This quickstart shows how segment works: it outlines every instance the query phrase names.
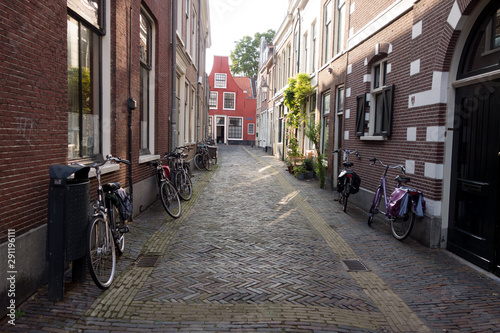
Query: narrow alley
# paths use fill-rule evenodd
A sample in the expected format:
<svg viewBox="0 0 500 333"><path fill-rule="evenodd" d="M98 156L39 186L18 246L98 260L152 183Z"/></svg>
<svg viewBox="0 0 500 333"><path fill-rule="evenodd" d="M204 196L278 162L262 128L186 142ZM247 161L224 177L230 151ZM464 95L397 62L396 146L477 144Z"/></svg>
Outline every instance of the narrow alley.
<svg viewBox="0 0 500 333"><path fill-rule="evenodd" d="M21 313L14 326L8 324L6 317L0 324L0 329L11 332L38 331L63 332L132 332L147 331L170 332L481 332L500 331L500 284L499 279L475 270L444 250L431 250L410 239L400 242L394 239L385 223L377 220L371 229L366 223L366 213L350 204L347 215L334 200L334 192L319 188L315 180L299 181L286 171L284 163L256 148L237 146L220 146L219 163L213 172L195 172L193 199L183 203L183 215L177 220L170 218L158 202L138 216L131 225L124 255L118 259L118 275L109 290L103 292L94 285L89 276L84 284L72 283L67 276L64 301L52 302L48 300L46 286L18 307ZM358 267L349 265L354 260Z"/></svg>

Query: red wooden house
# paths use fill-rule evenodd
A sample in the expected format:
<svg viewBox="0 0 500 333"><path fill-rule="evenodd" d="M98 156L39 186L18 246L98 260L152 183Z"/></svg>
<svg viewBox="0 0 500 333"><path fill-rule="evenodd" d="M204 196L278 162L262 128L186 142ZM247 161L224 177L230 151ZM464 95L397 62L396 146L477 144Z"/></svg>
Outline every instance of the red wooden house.
<svg viewBox="0 0 500 333"><path fill-rule="evenodd" d="M209 129L208 131L219 144L253 144L255 140L255 113L256 109L255 86L255 78L243 77L233 77L230 71L228 57L226 56L215 56L212 70L209 76L209 83L211 88L209 104L210 105L209 116Z"/></svg>

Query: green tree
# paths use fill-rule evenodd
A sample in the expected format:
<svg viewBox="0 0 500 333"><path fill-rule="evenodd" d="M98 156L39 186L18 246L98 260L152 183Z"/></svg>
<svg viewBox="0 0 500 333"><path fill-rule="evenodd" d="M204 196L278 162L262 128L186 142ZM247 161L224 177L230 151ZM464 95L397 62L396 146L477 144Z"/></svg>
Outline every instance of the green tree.
<svg viewBox="0 0 500 333"><path fill-rule="evenodd" d="M270 28L266 33L256 33L253 38L249 36L245 36L235 43L235 49L231 52L230 57L232 62L231 69L232 74L251 77L257 74L259 63L259 52L261 37L265 37L268 44L270 44L276 32Z"/></svg>

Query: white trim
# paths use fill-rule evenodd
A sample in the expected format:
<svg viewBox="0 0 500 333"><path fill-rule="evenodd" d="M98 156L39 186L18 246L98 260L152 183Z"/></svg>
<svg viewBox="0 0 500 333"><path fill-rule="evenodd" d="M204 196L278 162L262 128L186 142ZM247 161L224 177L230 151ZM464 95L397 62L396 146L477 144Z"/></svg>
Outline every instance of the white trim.
<svg viewBox="0 0 500 333"><path fill-rule="evenodd" d="M418 107L432 105L442 103L444 104L447 103L447 85L449 74L448 72L433 72L432 86L431 90L429 90L409 95L408 100L408 108Z"/></svg>
<svg viewBox="0 0 500 333"><path fill-rule="evenodd" d="M417 139L417 128L415 127L410 127L408 128L407 129L407 141L416 141Z"/></svg>
<svg viewBox="0 0 500 333"><path fill-rule="evenodd" d="M396 0L395 2L380 14L373 19L355 34L351 28L349 35L347 43L347 50L350 50L360 44L371 36L380 31L384 28L409 10L413 8L414 3L420 0Z"/></svg>
<svg viewBox="0 0 500 333"><path fill-rule="evenodd" d="M405 165L405 173L408 174L414 174L415 172L415 161L413 160L406 160Z"/></svg>
<svg viewBox="0 0 500 333"><path fill-rule="evenodd" d="M427 127L426 137L426 141L429 142L445 142L445 127L443 126L431 126Z"/></svg>
<svg viewBox="0 0 500 333"><path fill-rule="evenodd" d="M433 163L425 162L424 169L424 176L428 178L435 179L439 179L437 180L443 179L443 164L437 164Z"/></svg>
<svg viewBox="0 0 500 333"><path fill-rule="evenodd" d="M422 33L422 20L413 25L412 30L412 39L414 39L421 35Z"/></svg>
<svg viewBox="0 0 500 333"><path fill-rule="evenodd" d="M462 28L463 27L459 26L460 20L463 17L458 4L457 1L455 1L447 19L447 21L454 30L461 30Z"/></svg>
<svg viewBox="0 0 500 333"><path fill-rule="evenodd" d="M410 76L420 73L420 59L418 59L410 63Z"/></svg>
<svg viewBox="0 0 500 333"><path fill-rule="evenodd" d="M223 110L236 110L236 93L234 92L223 92ZM225 95L227 94L233 94L233 103L234 107L232 108L226 108L225 105Z"/></svg>
<svg viewBox="0 0 500 333"><path fill-rule="evenodd" d="M102 147L102 156L105 156L111 153L111 127L112 129L111 112L112 108L111 101L111 47L111 8L110 1L106 1L105 9L106 17L105 21L107 34L102 37L102 111L102 135L101 139Z"/></svg>

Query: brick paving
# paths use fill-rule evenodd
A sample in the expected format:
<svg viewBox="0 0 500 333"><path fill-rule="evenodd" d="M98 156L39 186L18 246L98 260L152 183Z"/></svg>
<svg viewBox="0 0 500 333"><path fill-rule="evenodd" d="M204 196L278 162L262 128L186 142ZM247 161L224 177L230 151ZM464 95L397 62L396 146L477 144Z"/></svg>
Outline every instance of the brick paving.
<svg viewBox="0 0 500 333"><path fill-rule="evenodd" d="M0 323L0 329L15 332L130 332L147 331L170 332L485 332L500 331L500 283L498 279L473 269L445 251L428 249L411 240L395 241L385 223L378 221L370 229L366 224L366 214L351 204L346 215L333 199L333 192L319 188L314 180L299 181L287 172L283 163L257 149L246 147L219 147L220 156L218 166L214 172L195 172L194 195L190 202L183 202L183 215L177 220L170 218L158 202L135 219L128 235L125 254L118 260L118 275L109 291L101 292L89 279L81 284L66 281L64 302L49 302L46 286L17 308L26 314L16 320L16 326L9 326L5 318ZM134 264L141 255L156 255L161 257L155 267L140 267ZM347 270L340 260L360 260L369 271Z"/></svg>

